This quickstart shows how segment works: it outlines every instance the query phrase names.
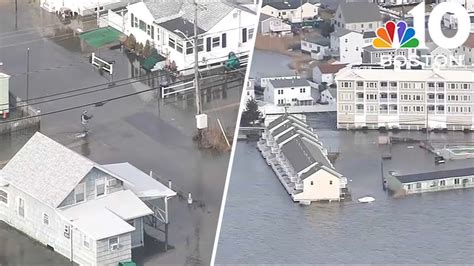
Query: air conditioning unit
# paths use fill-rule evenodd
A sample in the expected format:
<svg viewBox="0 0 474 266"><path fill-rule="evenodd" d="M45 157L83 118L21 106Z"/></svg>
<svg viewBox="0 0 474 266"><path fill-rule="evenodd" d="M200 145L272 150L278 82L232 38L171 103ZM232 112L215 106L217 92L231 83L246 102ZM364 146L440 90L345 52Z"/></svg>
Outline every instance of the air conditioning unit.
<svg viewBox="0 0 474 266"><path fill-rule="evenodd" d="M110 187L116 186L118 182L117 179L113 178L115 179L108 179L107 182L107 186Z"/></svg>
<svg viewBox="0 0 474 266"><path fill-rule="evenodd" d="M115 243L115 244L110 245L110 250L114 251L119 249L119 243Z"/></svg>

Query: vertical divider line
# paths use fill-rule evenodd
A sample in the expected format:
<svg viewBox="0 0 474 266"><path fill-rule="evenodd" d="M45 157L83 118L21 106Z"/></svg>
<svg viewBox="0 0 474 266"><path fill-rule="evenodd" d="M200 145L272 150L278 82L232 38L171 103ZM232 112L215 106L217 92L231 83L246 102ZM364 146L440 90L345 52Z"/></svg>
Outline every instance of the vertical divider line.
<svg viewBox="0 0 474 266"><path fill-rule="evenodd" d="M248 81L250 72L252 65L252 61L255 48L256 39L257 39L260 16L263 0L257 0L257 9L255 21L254 26L254 31L252 43L252 47L249 54L246 72L242 90L239 110L237 118L236 123L233 140L233 144L229 161L223 193L219 215L218 221L216 229L215 237L210 265L213 266L215 263L217 249L220 236L221 229L227 196L231 173L232 173L233 162L235 153L240 126L240 122L244 106L245 106L246 85ZM240 35L240 27L238 30Z"/></svg>

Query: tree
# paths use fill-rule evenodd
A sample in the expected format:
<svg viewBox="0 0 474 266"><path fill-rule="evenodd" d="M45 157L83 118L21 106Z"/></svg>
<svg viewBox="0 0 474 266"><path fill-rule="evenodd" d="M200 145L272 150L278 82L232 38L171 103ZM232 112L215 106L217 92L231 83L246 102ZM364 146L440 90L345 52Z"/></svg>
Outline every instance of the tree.
<svg viewBox="0 0 474 266"><path fill-rule="evenodd" d="M126 37L126 39L124 43L125 47L129 49L130 50L131 50L135 49L136 45L136 40L133 34L130 34L130 35Z"/></svg>
<svg viewBox="0 0 474 266"><path fill-rule="evenodd" d="M331 25L331 23L326 21L322 23L320 27L321 31L321 35L324 37L329 37L330 35L334 30L334 25Z"/></svg>
<svg viewBox="0 0 474 266"><path fill-rule="evenodd" d="M151 55L151 50L152 48L150 44L149 40L147 40L145 45L143 49L143 55L146 59L147 58Z"/></svg>
<svg viewBox="0 0 474 266"><path fill-rule="evenodd" d="M137 55L143 55L143 53L144 47L142 43L137 42L135 50L136 50Z"/></svg>
<svg viewBox="0 0 474 266"><path fill-rule="evenodd" d="M258 108L258 104L256 100L252 98L247 101L245 111L243 111L241 119L241 125L245 126L249 126L250 125L255 121L259 120L260 119L262 115Z"/></svg>
<svg viewBox="0 0 474 266"><path fill-rule="evenodd" d="M150 56L155 58L159 58L159 55L157 49L154 47L152 47L150 52Z"/></svg>

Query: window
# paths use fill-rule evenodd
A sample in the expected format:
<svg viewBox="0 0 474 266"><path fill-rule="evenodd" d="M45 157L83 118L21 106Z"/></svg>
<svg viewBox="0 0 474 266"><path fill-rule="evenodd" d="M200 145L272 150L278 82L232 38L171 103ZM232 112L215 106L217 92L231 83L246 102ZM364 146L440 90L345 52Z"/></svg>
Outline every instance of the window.
<svg viewBox="0 0 474 266"><path fill-rule="evenodd" d="M25 204L24 199L20 198L18 198L18 215L22 217L25 217Z"/></svg>
<svg viewBox="0 0 474 266"><path fill-rule="evenodd" d="M222 39L222 48L226 48L227 46L227 37L226 39L227 34L225 33L223 33L221 37Z"/></svg>
<svg viewBox="0 0 474 266"><path fill-rule="evenodd" d="M6 191L2 190L0 190L0 201L4 203L4 204L8 204L8 193Z"/></svg>
<svg viewBox="0 0 474 266"><path fill-rule="evenodd" d="M140 20L139 21L139 29L145 32L147 31L147 25L144 21Z"/></svg>
<svg viewBox="0 0 474 266"><path fill-rule="evenodd" d="M441 180L440 182L440 186L445 186L446 185L446 181L445 180Z"/></svg>
<svg viewBox="0 0 474 266"><path fill-rule="evenodd" d="M85 235L83 235L83 246L89 249L90 247L90 241L89 237L88 237Z"/></svg>
<svg viewBox="0 0 474 266"><path fill-rule="evenodd" d="M85 183L82 183L78 184L74 191L75 201L75 203L77 203L85 201L85 195L86 185Z"/></svg>
<svg viewBox="0 0 474 266"><path fill-rule="evenodd" d="M422 187L422 184L418 182L417 184L416 182L416 188L419 189Z"/></svg>
<svg viewBox="0 0 474 266"><path fill-rule="evenodd" d="M310 185L312 185L313 187L314 183L313 180L312 182L311 180Z"/></svg>
<svg viewBox="0 0 474 266"><path fill-rule="evenodd" d="M70 232L71 228L70 225L65 225L64 228L64 237L68 239L70 239Z"/></svg>
<svg viewBox="0 0 474 266"><path fill-rule="evenodd" d="M171 36L169 36L169 42L168 44L171 48L175 49L176 45L176 40Z"/></svg>
<svg viewBox="0 0 474 266"><path fill-rule="evenodd" d="M455 178L454 181L455 186L456 185L460 184L460 182L459 178Z"/></svg>
<svg viewBox="0 0 474 266"><path fill-rule="evenodd" d="M133 13L131 13L131 21L130 19L131 23L131 26L133 29L134 25L135 18Z"/></svg>
<svg viewBox="0 0 474 266"><path fill-rule="evenodd" d="M119 248L119 237L117 236L115 237L113 237L109 238L109 250L118 250Z"/></svg>
<svg viewBox="0 0 474 266"><path fill-rule="evenodd" d="M252 39L254 34L254 29L252 28L248 30L248 39Z"/></svg>
<svg viewBox="0 0 474 266"><path fill-rule="evenodd" d="M191 42L187 41L186 44L186 53L187 55L192 54L193 54L194 50L194 47Z"/></svg>
<svg viewBox="0 0 474 266"><path fill-rule="evenodd" d="M245 43L247 42L248 35L247 28L243 28L242 31L242 42Z"/></svg>
<svg viewBox="0 0 474 266"><path fill-rule="evenodd" d="M179 53L183 53L183 44L182 40L177 40L176 45L176 49Z"/></svg>
<svg viewBox="0 0 474 266"><path fill-rule="evenodd" d="M43 224L48 225L49 225L49 218L48 214L44 213L43 214Z"/></svg>
<svg viewBox="0 0 474 266"><path fill-rule="evenodd" d="M277 95L282 95L284 92L282 89L280 91L279 89L277 93L279 94Z"/></svg>
<svg viewBox="0 0 474 266"><path fill-rule="evenodd" d="M213 37L212 40L212 48L218 47L222 46L220 44L220 37Z"/></svg>
<svg viewBox="0 0 474 266"><path fill-rule="evenodd" d="M204 49L204 39L200 38L198 40L198 52L202 52Z"/></svg>
<svg viewBox="0 0 474 266"><path fill-rule="evenodd" d="M332 185L333 183L332 179L331 181L330 179L329 184Z"/></svg>
<svg viewBox="0 0 474 266"><path fill-rule="evenodd" d="M211 48L212 42L211 36L210 38L209 36L206 40L206 50L207 52L211 51L212 47Z"/></svg>
<svg viewBox="0 0 474 266"><path fill-rule="evenodd" d="M306 89L304 88L300 88L300 93L305 93L306 91Z"/></svg>
<svg viewBox="0 0 474 266"><path fill-rule="evenodd" d="M148 35L150 35L152 39L154 39L154 35L155 31L154 26L150 26L150 34Z"/></svg>
<svg viewBox="0 0 474 266"><path fill-rule="evenodd" d="M105 177L100 178L96 179L95 185L96 187L96 196L98 197L104 195L105 195Z"/></svg>
<svg viewBox="0 0 474 266"><path fill-rule="evenodd" d="M409 184L405 187L407 187L407 190L411 190L411 184Z"/></svg>

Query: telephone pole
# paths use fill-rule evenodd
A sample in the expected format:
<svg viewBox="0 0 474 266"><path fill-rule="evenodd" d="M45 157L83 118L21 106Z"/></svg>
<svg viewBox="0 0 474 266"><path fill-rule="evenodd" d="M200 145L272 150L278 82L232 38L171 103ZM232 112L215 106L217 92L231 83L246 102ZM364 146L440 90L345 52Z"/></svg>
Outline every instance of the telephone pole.
<svg viewBox="0 0 474 266"><path fill-rule="evenodd" d="M194 69L195 81L194 79L196 104L197 111L196 115L200 115L202 112L201 101L201 97L199 85L199 65L198 49L199 51L198 45L199 47L198 40L198 25L197 27L198 19L198 5L197 0L193 0L194 8L194 58L195 56L194 65Z"/></svg>
<svg viewBox="0 0 474 266"><path fill-rule="evenodd" d="M30 73L29 66L30 49L29 47L27 50L27 65L26 82L26 103L28 106L29 102L29 71Z"/></svg>

